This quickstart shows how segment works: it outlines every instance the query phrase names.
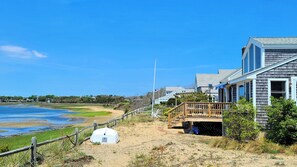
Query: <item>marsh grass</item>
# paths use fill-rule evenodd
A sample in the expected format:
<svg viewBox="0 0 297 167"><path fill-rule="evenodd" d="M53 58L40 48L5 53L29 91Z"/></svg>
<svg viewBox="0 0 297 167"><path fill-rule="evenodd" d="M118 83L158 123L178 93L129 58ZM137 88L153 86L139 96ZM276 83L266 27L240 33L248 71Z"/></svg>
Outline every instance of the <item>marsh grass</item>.
<svg viewBox="0 0 297 167"><path fill-rule="evenodd" d="M59 137L67 135L74 133L74 127L68 127L61 129L51 130L40 132L30 134L26 134L18 136L14 136L3 138L0 139L1 146L2 145L8 146L8 149L11 150L19 148L26 146L29 146L31 143L31 138L35 136L37 138L37 142L41 142L47 140L53 139Z"/></svg>

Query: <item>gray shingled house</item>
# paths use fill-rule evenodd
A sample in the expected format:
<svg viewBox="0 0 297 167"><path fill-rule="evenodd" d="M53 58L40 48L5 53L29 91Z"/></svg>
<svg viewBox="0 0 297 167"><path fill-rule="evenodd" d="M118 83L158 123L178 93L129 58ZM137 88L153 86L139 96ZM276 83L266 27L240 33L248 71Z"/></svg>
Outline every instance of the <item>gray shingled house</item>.
<svg viewBox="0 0 297 167"><path fill-rule="evenodd" d="M256 121L263 125L267 124L267 115L264 109L264 107L271 104L271 97L280 98L278 97L290 98L296 101L297 64L297 37L295 38L250 38L246 46L242 50L242 68L220 81L222 82L217 87L219 90L219 101L224 102L237 102L242 97L252 101L254 106L257 108Z"/></svg>
<svg viewBox="0 0 297 167"><path fill-rule="evenodd" d="M237 70L231 69L219 69L217 74L196 74L195 79L195 91L198 92L202 92L211 95L213 98L213 102L218 101L218 91L219 90L215 89L215 86L219 84L221 80L227 76L228 76L236 71Z"/></svg>

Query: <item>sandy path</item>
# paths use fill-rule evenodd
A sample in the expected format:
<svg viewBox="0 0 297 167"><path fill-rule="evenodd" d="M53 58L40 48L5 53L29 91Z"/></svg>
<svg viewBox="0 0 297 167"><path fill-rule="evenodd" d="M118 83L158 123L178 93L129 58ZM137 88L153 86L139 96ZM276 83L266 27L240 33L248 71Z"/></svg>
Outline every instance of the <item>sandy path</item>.
<svg viewBox="0 0 297 167"><path fill-rule="evenodd" d="M120 136L120 143L113 145L94 145L87 141L81 145L80 149L88 155L94 156L95 160L85 166L89 167L98 166L114 167L127 166L129 161L135 158L136 155L143 154L149 154L153 148L158 148L164 152L161 155L166 165L171 166L234 166L261 167L282 165L283 166L297 166L297 156L274 155L268 154L260 154L262 155L247 153L240 151L235 151L212 148L206 144L199 142L201 139L206 140L212 138L205 136L199 136L186 134L182 134L182 130L171 129L167 129L166 124L158 121L148 123L139 123L127 126L120 126L116 128Z"/></svg>

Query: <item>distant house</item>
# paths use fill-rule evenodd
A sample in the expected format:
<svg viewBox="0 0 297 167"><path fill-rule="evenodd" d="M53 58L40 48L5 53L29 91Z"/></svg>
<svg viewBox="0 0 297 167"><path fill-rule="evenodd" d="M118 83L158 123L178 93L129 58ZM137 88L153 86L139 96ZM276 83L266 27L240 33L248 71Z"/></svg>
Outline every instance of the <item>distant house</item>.
<svg viewBox="0 0 297 167"><path fill-rule="evenodd" d="M264 109L264 107L271 104L271 97L280 98L278 97L290 98L296 101L297 63L297 38L250 38L246 46L242 50L242 68L236 72L223 79L217 87L219 89L221 102L237 102L242 97L252 101L254 106L257 108L256 121L263 125L267 124L267 115Z"/></svg>
<svg viewBox="0 0 297 167"><path fill-rule="evenodd" d="M228 76L236 71L237 70L231 69L233 70L220 69L217 74L196 74L195 83L195 91L198 92L202 92L212 96L213 97L213 101L218 101L218 91L219 90L215 89L215 86L219 84L221 80Z"/></svg>
<svg viewBox="0 0 297 167"><path fill-rule="evenodd" d="M189 89L181 87L165 87L165 95L160 97L156 99L155 100L155 104L165 103L171 98L175 98L176 93L177 94L184 93L189 93L194 92L194 89Z"/></svg>

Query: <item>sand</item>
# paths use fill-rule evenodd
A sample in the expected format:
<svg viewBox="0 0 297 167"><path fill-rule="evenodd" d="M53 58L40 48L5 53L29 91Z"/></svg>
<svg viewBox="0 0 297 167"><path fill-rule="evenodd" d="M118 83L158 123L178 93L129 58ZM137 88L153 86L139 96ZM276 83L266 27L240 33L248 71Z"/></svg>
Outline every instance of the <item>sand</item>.
<svg viewBox="0 0 297 167"><path fill-rule="evenodd" d="M32 121L20 122L0 122L0 127L18 128L30 127L37 126L47 126L49 125L46 121L30 120Z"/></svg>
<svg viewBox="0 0 297 167"><path fill-rule="evenodd" d="M167 124L159 121L147 123L137 123L127 126L120 126L115 129L119 132L120 138L120 143L113 145L94 145L88 141L82 144L79 148L81 151L96 158L91 163L84 165L87 167L99 166L110 167L116 167L127 166L131 160L135 160L135 156L141 154L148 155L153 150L157 150L159 156L161 156L162 161L168 166L238 166L255 167L278 166L297 166L297 156L291 156L276 154L278 155L266 154L257 154L247 153L243 151L225 150L210 147L210 146L202 142L212 138L208 136L200 136L188 134L183 134L183 130L171 129L167 129Z"/></svg>

